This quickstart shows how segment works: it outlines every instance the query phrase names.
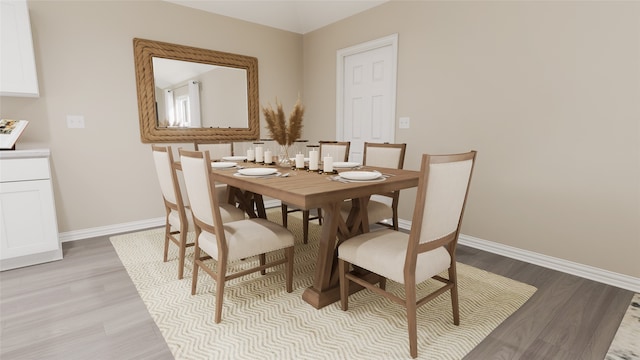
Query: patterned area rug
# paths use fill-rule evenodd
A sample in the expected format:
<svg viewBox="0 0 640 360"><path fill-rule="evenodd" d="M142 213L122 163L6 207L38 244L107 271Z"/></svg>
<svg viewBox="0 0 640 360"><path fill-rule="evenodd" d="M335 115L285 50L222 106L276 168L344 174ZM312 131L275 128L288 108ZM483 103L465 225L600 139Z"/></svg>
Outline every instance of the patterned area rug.
<svg viewBox="0 0 640 360"><path fill-rule="evenodd" d="M351 296L349 312L342 311L337 303L318 310L301 300L302 292L313 282L314 262L318 249L319 225L310 224L310 244L302 245L301 218L290 216L289 227L296 235L294 291L286 294L284 282L283 265L270 270L263 276L257 273L227 282L221 323L214 324L214 281L206 274L200 272L196 296L190 296L193 249L189 250L184 280L177 280L177 248L170 246L170 261L162 263L163 228L112 237L111 241L143 300L176 359L410 359L404 308L368 291L361 291ZM461 326L453 326L449 295L443 295L418 309L419 359L461 359L503 321L524 304L537 289L531 286L468 266L458 264ZM255 263L258 259L248 259L233 263L234 271ZM387 289L400 293L400 284L388 280ZM438 285L428 281L420 287L419 294ZM279 211L270 215L271 220L279 222Z"/></svg>
<svg viewBox="0 0 640 360"><path fill-rule="evenodd" d="M635 294L628 309L625 314L619 328L616 333L605 359L608 360L640 360L640 294Z"/></svg>

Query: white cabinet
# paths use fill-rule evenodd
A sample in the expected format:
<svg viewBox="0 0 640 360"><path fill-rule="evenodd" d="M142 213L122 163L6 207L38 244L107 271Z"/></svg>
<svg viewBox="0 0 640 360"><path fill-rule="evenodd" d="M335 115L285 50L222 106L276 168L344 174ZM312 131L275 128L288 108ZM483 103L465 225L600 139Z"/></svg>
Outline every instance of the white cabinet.
<svg viewBox="0 0 640 360"><path fill-rule="evenodd" d="M0 58L0 96L14 96L37 97L39 93L32 36L28 9L26 0L0 0L0 7L1 25Z"/></svg>
<svg viewBox="0 0 640 360"><path fill-rule="evenodd" d="M49 162L49 150L18 150L14 151L0 151L0 270L4 270L62 259L62 252L58 234L57 223Z"/></svg>

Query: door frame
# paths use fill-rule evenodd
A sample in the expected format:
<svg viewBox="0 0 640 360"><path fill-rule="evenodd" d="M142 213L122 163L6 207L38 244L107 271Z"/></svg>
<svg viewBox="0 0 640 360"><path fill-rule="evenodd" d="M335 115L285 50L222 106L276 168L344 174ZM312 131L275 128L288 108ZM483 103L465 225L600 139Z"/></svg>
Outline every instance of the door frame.
<svg viewBox="0 0 640 360"><path fill-rule="evenodd" d="M337 53L336 73L337 77L336 82L336 139L340 141L344 141L344 120L343 116L344 110L344 103L343 99L344 93L344 59L349 56L382 47L388 46L392 46L391 83L391 109L390 113L392 114L391 138L395 141L395 132L397 77L398 38L398 34L396 33L387 36L338 50Z"/></svg>

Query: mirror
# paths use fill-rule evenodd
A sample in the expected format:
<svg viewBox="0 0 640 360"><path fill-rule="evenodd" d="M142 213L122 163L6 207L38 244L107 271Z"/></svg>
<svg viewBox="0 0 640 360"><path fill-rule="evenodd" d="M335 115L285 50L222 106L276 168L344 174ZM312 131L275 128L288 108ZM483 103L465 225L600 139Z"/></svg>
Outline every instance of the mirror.
<svg viewBox="0 0 640 360"><path fill-rule="evenodd" d="M167 43L135 38L134 43L134 53L141 135L142 143L175 142L186 142L216 140L253 140L259 138L259 112L257 58L252 57Z"/></svg>

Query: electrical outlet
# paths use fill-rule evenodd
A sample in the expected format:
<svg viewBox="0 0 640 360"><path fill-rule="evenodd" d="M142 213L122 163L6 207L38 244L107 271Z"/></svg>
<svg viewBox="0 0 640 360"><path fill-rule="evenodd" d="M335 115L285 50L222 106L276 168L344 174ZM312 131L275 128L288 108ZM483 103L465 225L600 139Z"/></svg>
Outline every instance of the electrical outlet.
<svg viewBox="0 0 640 360"><path fill-rule="evenodd" d="M84 116L80 115L67 115L67 127L70 128L85 128Z"/></svg>
<svg viewBox="0 0 640 360"><path fill-rule="evenodd" d="M410 118L408 117L400 117L399 120L399 128L402 129L408 129L410 126Z"/></svg>

